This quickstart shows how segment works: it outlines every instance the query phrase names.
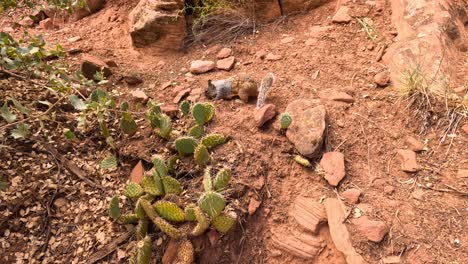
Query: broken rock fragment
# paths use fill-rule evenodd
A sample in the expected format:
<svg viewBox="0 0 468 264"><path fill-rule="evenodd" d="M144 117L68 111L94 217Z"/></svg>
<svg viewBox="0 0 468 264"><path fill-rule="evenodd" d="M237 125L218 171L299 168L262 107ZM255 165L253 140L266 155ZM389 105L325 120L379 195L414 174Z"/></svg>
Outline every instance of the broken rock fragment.
<svg viewBox="0 0 468 264"><path fill-rule="evenodd" d="M359 198L361 194L361 190L360 190L356 188L352 188L344 191L341 195L343 197L348 201L353 204L357 204L359 202Z"/></svg>
<svg viewBox="0 0 468 264"><path fill-rule="evenodd" d="M344 155L339 152L327 152L329 153L324 153L322 158L320 162L320 165L323 170L325 174L324 177L328 182L331 186L337 186L340 182L345 176L345 170Z"/></svg>
<svg viewBox="0 0 468 264"><path fill-rule="evenodd" d="M319 236L315 236L310 234L302 233L296 231L290 232L282 232L279 230L275 230L272 239L274 245L279 249L285 252L293 255L299 257L307 259L312 259L316 257L324 248L326 244Z"/></svg>
<svg viewBox="0 0 468 264"><path fill-rule="evenodd" d="M352 222L361 233L366 236L368 240L375 242L380 242L389 231L389 227L382 221L380 221L370 220L367 216L363 216L359 218L357 218L352 220Z"/></svg>
<svg viewBox="0 0 468 264"><path fill-rule="evenodd" d="M212 61L194 60L196 61L192 61L190 67L190 72L194 74L200 74L208 72L214 69L215 67L215 63Z"/></svg>
<svg viewBox="0 0 468 264"><path fill-rule="evenodd" d="M81 67L81 69L82 75L91 80L95 79L94 76L97 72L102 72L105 78L107 78L112 75L112 73L110 69L104 61L96 57L89 55L85 55L82 60Z"/></svg>
<svg viewBox="0 0 468 264"><path fill-rule="evenodd" d="M231 57L226 57L228 58L218 60L216 64L216 68L222 70L230 71L234 66L235 62L235 57L233 56L229 56Z"/></svg>
<svg viewBox="0 0 468 264"><path fill-rule="evenodd" d="M276 106L273 104L267 104L259 108L254 110L254 119L257 127L261 127L267 122L276 116Z"/></svg>
<svg viewBox="0 0 468 264"><path fill-rule="evenodd" d="M327 221L326 214L324 206L320 203L311 198L307 198L302 196L298 196L294 202L290 214L302 228L313 233L317 233L319 228L318 228L320 224Z"/></svg>
<svg viewBox="0 0 468 264"><path fill-rule="evenodd" d="M401 149L397 151L397 152L401 159L401 169L406 172L416 172L420 170L420 168L417 161L417 157L415 152L411 150Z"/></svg>
<svg viewBox="0 0 468 264"><path fill-rule="evenodd" d="M345 6L341 6L333 17L332 20L332 22L339 23L348 23L350 22L352 18L351 17L348 13L349 12L349 8Z"/></svg>

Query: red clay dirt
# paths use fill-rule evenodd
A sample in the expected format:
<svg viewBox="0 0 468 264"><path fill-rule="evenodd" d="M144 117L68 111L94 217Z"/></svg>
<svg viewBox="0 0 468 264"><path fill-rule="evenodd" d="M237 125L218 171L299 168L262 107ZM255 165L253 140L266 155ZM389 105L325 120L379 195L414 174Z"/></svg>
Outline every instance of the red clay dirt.
<svg viewBox="0 0 468 264"><path fill-rule="evenodd" d="M411 119L411 111L392 86L381 88L374 83L374 75L388 69L387 65L376 61L378 44L367 37L356 17L367 18L387 45L395 41L395 29L391 21L391 9L389 1L348 1L349 15L354 18L348 23L333 23L332 19L337 9L337 1L332 1L308 12L295 15L261 27L253 35L246 35L232 43L221 43L210 53L205 52L212 46L194 46L184 52L161 54L133 49L128 32L128 14L136 4L134 0L108 1L102 10L76 22L58 25L59 29L49 30L31 28L30 33L43 33L47 43L60 42L66 50L80 47L84 54L71 55L69 61L71 68L78 69L81 58L89 54L117 64L113 77L135 75L141 76L143 83L131 86L121 82L109 89L123 98L131 98L132 90L141 89L148 96L168 105L174 100L173 89L182 85L184 90L206 89L208 79L222 79L244 71L260 81L268 72L275 73L276 80L267 100L280 113L295 99L318 99L323 91L349 94L354 101L321 100L327 109L328 124L324 152L338 151L344 154L346 175L336 188L329 185L320 171L303 167L294 161L296 151L279 127L277 117L259 129L253 117L255 101L245 104L238 100L215 100L216 116L208 131L230 135L232 140L214 152L212 157L233 168L236 195L232 198L243 210L245 217L234 231L223 237L213 246L206 237L194 240L198 263L346 263L346 258L334 242L335 227L321 222L317 234L304 230L290 212L298 196L318 202L339 198L343 191L354 188L362 191L358 205L344 203L346 215L340 222L347 228L352 246L366 263L379 263L400 256L400 263L468 263L467 208L467 178L457 177L457 171L468 168L468 135L458 132L444 142L439 142L440 128L434 128L419 136L419 124ZM53 219L53 231L49 247L44 254L48 260L59 262L85 263L92 253L126 231L112 222L104 210L108 200L124 185L136 160L150 161L151 154L158 153L159 141L144 131L140 136L127 140L120 151L132 160L115 172L105 174L91 166L95 154L82 151L80 164L106 187L104 192L89 190L83 186L67 195L68 207L59 211L60 219ZM0 260L5 263L37 263L27 254L37 246L27 242L44 240L42 232L26 230L14 230L10 227L7 235L2 229ZM214 71L195 76L185 75L193 60L214 60L221 47L230 47L237 63L231 71ZM409 136L421 138L426 149L416 154L421 171L410 173L402 171L398 150L410 147L406 140ZM386 223L390 230L381 242L371 242L350 220L362 216ZM119 246L116 252L103 259L100 263L123 263L133 244ZM279 56L274 60L263 60L255 56L260 52ZM251 200L259 204L251 216L247 214ZM10 17L0 18L0 29L10 25ZM275 240L285 243L290 239L300 240L281 247ZM80 35L81 40L72 43L66 40ZM24 233L24 240L19 239L16 233ZM202 93L198 100L207 101ZM168 244L165 238L162 247ZM382 7L376 9L375 2Z"/></svg>

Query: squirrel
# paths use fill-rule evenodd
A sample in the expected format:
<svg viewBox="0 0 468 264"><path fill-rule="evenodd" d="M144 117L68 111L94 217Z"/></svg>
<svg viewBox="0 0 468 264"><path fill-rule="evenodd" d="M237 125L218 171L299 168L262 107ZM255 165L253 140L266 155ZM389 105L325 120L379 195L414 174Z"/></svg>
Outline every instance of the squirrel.
<svg viewBox="0 0 468 264"><path fill-rule="evenodd" d="M249 75L245 74L240 74L231 78L223 80L208 80L208 87L205 93L208 98L213 99L230 99L236 96L238 96L244 103L248 103L250 97L258 97L257 102L257 109L263 106L266 99L268 93L274 81L274 77L273 73L268 73L266 77L262 81L259 89L256 82Z"/></svg>

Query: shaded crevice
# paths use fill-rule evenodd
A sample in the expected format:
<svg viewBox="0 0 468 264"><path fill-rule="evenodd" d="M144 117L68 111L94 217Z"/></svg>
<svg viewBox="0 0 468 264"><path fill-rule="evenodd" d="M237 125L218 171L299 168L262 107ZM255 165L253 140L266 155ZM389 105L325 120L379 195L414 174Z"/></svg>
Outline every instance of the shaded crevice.
<svg viewBox="0 0 468 264"><path fill-rule="evenodd" d="M282 17L284 15L283 10L282 0L278 0L278 4L280 9L280 13Z"/></svg>

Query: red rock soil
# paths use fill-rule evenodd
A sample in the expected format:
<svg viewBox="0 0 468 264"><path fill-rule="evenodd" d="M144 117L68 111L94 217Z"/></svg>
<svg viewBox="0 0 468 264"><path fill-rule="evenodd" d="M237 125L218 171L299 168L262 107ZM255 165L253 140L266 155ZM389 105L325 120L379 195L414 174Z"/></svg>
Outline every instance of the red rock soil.
<svg viewBox="0 0 468 264"><path fill-rule="evenodd" d="M224 78L238 72L247 72L259 80L270 72L275 74L276 80L267 101L276 105L281 113L288 103L299 98L316 98L343 91L353 96L354 104L325 100L329 121L325 150L342 152L345 156L346 176L335 190L315 170L302 167L293 160L295 153L294 147L278 129L277 119L260 129L255 128L253 117L254 103L244 104L237 100L214 102L218 114L208 130L230 135L234 139L214 153L215 158L228 162L233 166L236 185L245 186L244 193L239 199L246 210L250 201L261 201L255 213L243 220L237 229L215 247L208 246L197 258L199 263L345 263L344 257L335 247L330 237L327 225L321 226L318 237L326 247L312 259L303 259L292 255L278 247L271 241L273 237L285 238L293 232L302 232L296 221L290 214L294 199L300 195L318 201L326 197L335 197L351 187L362 191L358 205L347 204L347 208L358 207L360 214L385 222L390 228L388 235L379 243L369 241L349 220L357 215L352 214L346 223L354 248L370 263L378 263L386 256L401 256L401 263L468 263L468 238L466 230L468 207L466 196L434 190L452 188L467 192L466 178L457 178L457 170L468 167L467 151L468 137L461 131L445 142L439 143L439 130L431 130L425 135L418 136L419 126L393 87L380 88L375 85L373 76L387 67L376 60L376 44L367 38L360 25L353 19L350 23L338 24L332 23L331 18L335 13L336 2L332 2L310 11L261 27L256 34L244 36L235 43L220 43L218 47L231 47L238 63L231 72L217 71L188 78L180 70L189 67L190 61L202 58L216 60L215 48L195 46L180 54L156 54L152 51L137 51L132 49L127 31L127 14L137 2L121 0L107 3L104 9L75 23L59 25L59 30L31 29L34 33L42 32L47 42L61 42L65 48L81 48L88 54L115 61L119 67L113 70L118 74L138 74L145 82L131 88L121 83L112 89L127 98L134 89L143 89L147 95L169 105L174 97L173 86L161 90L161 84L171 81L192 89L205 88L208 79ZM58 231L52 239L61 241L68 246L64 249L49 248L47 253L59 262L86 263L86 257L118 235L121 228L107 219L106 212L91 213L85 210L79 221L73 224L73 212L63 212L68 222L57 223ZM351 16L371 18L379 35L389 43L394 39L389 2L379 11L362 1L349 3ZM416 154L422 170L416 173L402 172L397 150L408 148L406 141L408 135L419 139L427 149ZM136 160L157 152L151 139L143 136L128 142L126 152ZM134 162L109 176L95 175L113 183L108 198L122 187ZM3 255L4 263L11 263L15 252L28 252L32 247L26 243L15 243ZM92 208L93 196L103 198L95 192L89 196L74 194L70 196L79 205ZM269 61L256 58L255 54L261 51L281 56L281 60ZM78 233L85 225L99 226L99 233ZM111 263L122 262L117 252L103 260ZM84 251L73 244L74 240L86 239L87 243ZM70 57L71 67L78 67L81 54ZM64 229L71 224L75 226L70 237ZM70 43L66 40L80 35L81 41ZM288 44L280 42L284 37L294 37Z"/></svg>

